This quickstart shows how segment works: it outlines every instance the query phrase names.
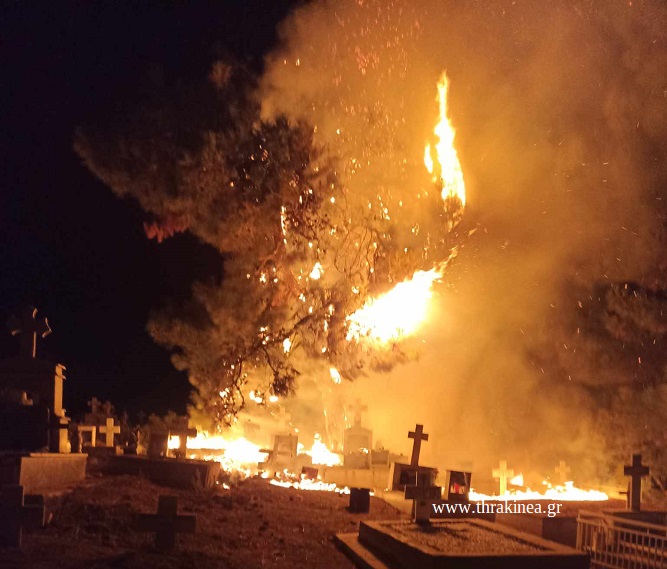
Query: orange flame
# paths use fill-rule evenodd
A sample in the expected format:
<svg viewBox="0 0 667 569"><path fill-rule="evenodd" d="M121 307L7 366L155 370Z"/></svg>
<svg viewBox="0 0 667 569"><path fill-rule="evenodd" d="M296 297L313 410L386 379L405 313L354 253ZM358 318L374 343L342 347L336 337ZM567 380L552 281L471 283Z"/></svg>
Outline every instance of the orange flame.
<svg viewBox="0 0 667 569"><path fill-rule="evenodd" d="M424 164L429 173L433 175L433 182L440 182L442 186L441 194L442 200L453 199L459 200L462 208L466 203L466 193L463 175L457 152L454 146L455 131L448 117L447 101L449 81L444 71L438 84L439 120L433 131L437 139L434 150L429 142L425 147ZM438 164L435 168L434 154Z"/></svg>

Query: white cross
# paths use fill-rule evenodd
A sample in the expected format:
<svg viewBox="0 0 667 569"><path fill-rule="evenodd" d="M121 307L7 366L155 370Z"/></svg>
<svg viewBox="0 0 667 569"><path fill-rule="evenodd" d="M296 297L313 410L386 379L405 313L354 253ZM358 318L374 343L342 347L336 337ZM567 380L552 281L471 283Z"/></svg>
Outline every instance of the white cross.
<svg viewBox="0 0 667 569"><path fill-rule="evenodd" d="M570 473L571 469L565 462L561 460L558 467L555 468L555 471L559 476L561 484L564 484L568 479L568 474Z"/></svg>
<svg viewBox="0 0 667 569"><path fill-rule="evenodd" d="M492 470L492 476L499 479L499 489L500 491L499 495L502 496L507 493L507 483L508 479L514 476L514 469L507 469L507 460L501 460L498 468Z"/></svg>
<svg viewBox="0 0 667 569"><path fill-rule="evenodd" d="M111 447L114 446L114 434L120 434L120 426L114 426L114 419L110 417L106 419L106 426L100 426L99 429L100 434L105 434L105 446Z"/></svg>

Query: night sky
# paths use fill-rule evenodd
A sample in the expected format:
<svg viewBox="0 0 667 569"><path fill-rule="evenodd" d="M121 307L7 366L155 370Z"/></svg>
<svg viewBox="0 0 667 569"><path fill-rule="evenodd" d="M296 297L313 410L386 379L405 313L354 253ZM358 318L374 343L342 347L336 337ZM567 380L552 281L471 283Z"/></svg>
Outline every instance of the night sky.
<svg viewBox="0 0 667 569"><path fill-rule="evenodd" d="M19 339L11 337L3 323L28 303L37 307L40 315L48 317L53 333L38 344L38 355L63 363L68 368L64 400L70 416L82 412L90 396L111 400L121 412L184 412L189 390L187 378L172 367L167 352L153 343L145 330L149 310L160 305L161 300L187 294L192 276L209 272L213 256L186 234L159 244L146 238L142 225L144 217L136 205L118 198L81 165L71 146L74 128L112 102L134 92L157 70L170 79L184 81L204 77L221 49L261 69L262 56L276 41L275 27L296 2L239 0L214 2L110 2L4 3L0 27L0 68L2 72L0 135L2 150L0 161L0 319L4 327L0 339L0 357L16 356Z"/></svg>

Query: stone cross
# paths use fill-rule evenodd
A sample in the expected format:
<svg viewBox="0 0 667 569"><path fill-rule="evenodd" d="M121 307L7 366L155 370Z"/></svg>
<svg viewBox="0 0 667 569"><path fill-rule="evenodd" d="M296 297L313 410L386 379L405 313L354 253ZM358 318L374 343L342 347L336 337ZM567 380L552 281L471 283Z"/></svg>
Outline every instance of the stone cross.
<svg viewBox="0 0 667 569"><path fill-rule="evenodd" d="M0 489L0 546L19 547L21 544L23 526L36 526L40 527L44 525L45 517L45 508L43 502L33 505L25 505L24 500L24 490L23 486L12 485L4 486Z"/></svg>
<svg viewBox="0 0 667 569"><path fill-rule="evenodd" d="M418 466L422 440L427 442L429 435L423 432L423 425L417 424L416 425L415 431L409 431L408 438L414 439L411 460L411 466Z"/></svg>
<svg viewBox="0 0 667 569"><path fill-rule="evenodd" d="M113 406L110 401L107 401L101 406L104 413L108 416L112 415L113 411Z"/></svg>
<svg viewBox="0 0 667 569"><path fill-rule="evenodd" d="M284 430L291 432L293 432L293 428L291 425L291 413L287 412L284 407L280 407L278 413L278 417L281 423Z"/></svg>
<svg viewBox="0 0 667 569"><path fill-rule="evenodd" d="M105 434L105 446L110 447L114 446L114 434L120 434L120 426L114 426L114 419L109 416L106 420L106 426L100 426L99 429L100 434Z"/></svg>
<svg viewBox="0 0 667 569"><path fill-rule="evenodd" d="M559 462L559 466L554 469L555 473L559 475L559 479L561 484L563 484L569 480L568 475L572 469L562 460Z"/></svg>
<svg viewBox="0 0 667 569"><path fill-rule="evenodd" d="M20 356L33 359L36 358L36 338L38 334L43 338L51 333L51 329L46 318L40 319L36 319L37 309L31 306L24 308L21 319L13 316L6 322L12 335L21 334L20 349Z"/></svg>
<svg viewBox="0 0 667 569"><path fill-rule="evenodd" d="M362 413L368 410L368 405L362 404L360 399L357 399L354 405L351 406L351 410L353 411L354 415L354 425L360 425L361 423Z"/></svg>
<svg viewBox="0 0 667 569"><path fill-rule="evenodd" d="M177 533L194 533L196 526L196 516L192 515L177 515L178 501L177 496L172 496L160 495L158 503L158 509L156 514L140 514L138 521L138 530L144 532L155 532L155 548L160 551L168 551L174 549Z"/></svg>
<svg viewBox="0 0 667 569"><path fill-rule="evenodd" d="M636 512L640 512L641 502L641 478L649 474L649 467L645 465L642 465L642 458L641 454L632 454L632 465L624 465L624 475L630 477L631 481L629 486L628 501L629 510Z"/></svg>
<svg viewBox="0 0 667 569"><path fill-rule="evenodd" d="M507 493L507 485L508 479L514 476L514 469L508 469L506 460L501 460L498 468L492 470L492 476L499 479L499 495L502 496Z"/></svg>
<svg viewBox="0 0 667 569"><path fill-rule="evenodd" d="M89 401L87 403L91 410L92 415L93 414L97 414L99 411L101 403L96 397L91 397L93 398Z"/></svg>
<svg viewBox="0 0 667 569"><path fill-rule="evenodd" d="M197 429L184 427L180 428L170 429L169 436L179 436L178 456L185 457L187 453L187 438L193 438L197 436Z"/></svg>

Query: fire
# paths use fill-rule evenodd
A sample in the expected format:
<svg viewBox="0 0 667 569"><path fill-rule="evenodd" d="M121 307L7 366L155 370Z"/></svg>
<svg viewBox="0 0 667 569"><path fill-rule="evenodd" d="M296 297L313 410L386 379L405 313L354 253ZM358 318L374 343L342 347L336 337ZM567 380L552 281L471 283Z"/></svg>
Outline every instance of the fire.
<svg viewBox="0 0 667 569"><path fill-rule="evenodd" d="M432 285L441 278L442 272L435 268L428 271L418 271L409 279L398 284L390 291L376 298L369 299L363 307L346 317L348 327L346 339L360 341L364 340L384 344L413 335L421 324L426 318L429 304L432 294Z"/></svg>
<svg viewBox="0 0 667 569"><path fill-rule="evenodd" d="M329 450L321 440L321 436L315 433L313 445L309 451L299 451L299 454L304 454L311 457L313 465L318 465L335 466L341 464L341 456Z"/></svg>
<svg viewBox="0 0 667 569"><path fill-rule="evenodd" d="M460 201L461 207L465 206L466 200L466 193L463 175L457 152L454 146L455 131L447 115L447 101L449 81L444 71L438 84L439 120L433 131L437 139L434 153L430 143L426 145L424 157L424 164L429 173L433 175L433 182L440 182L442 186L441 194L442 200L455 199ZM437 160L438 167L436 170L433 154Z"/></svg>
<svg viewBox="0 0 667 569"><path fill-rule="evenodd" d="M565 482L564 485L558 485L554 486L546 482L543 482L547 487L543 493L534 491L529 488L524 491L520 490L514 491L508 491L501 496L489 495L478 493L471 489L469 496L472 501L496 501L519 500L545 500L568 501L605 501L610 498L606 493L596 490L586 490L575 487L572 481Z"/></svg>

